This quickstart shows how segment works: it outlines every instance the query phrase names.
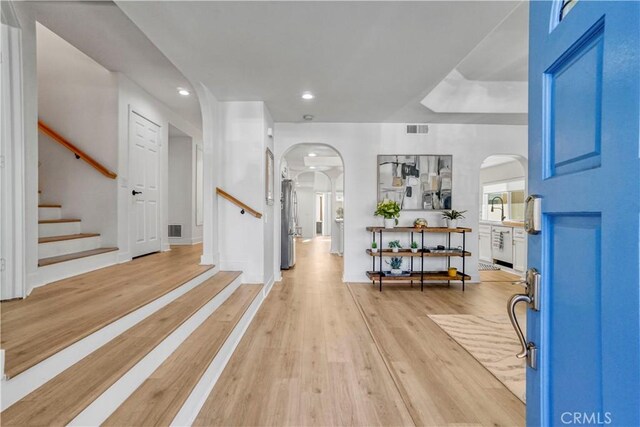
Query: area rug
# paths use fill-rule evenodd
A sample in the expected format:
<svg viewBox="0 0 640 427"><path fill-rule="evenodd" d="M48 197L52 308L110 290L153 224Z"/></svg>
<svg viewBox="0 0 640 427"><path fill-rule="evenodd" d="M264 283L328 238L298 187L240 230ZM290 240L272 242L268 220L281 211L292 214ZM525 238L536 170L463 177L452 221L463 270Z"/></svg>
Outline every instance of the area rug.
<svg viewBox="0 0 640 427"><path fill-rule="evenodd" d="M514 394L525 403L526 388L525 384L525 361L514 356L520 351L520 345L507 315L488 315L484 316L468 315L429 315L430 319L434 321L438 326L467 351L487 369ZM526 325L521 325L524 329Z"/></svg>
<svg viewBox="0 0 640 427"><path fill-rule="evenodd" d="M495 266L496 265L480 262L478 264L478 270L481 271L493 271L500 270L500 268Z"/></svg>

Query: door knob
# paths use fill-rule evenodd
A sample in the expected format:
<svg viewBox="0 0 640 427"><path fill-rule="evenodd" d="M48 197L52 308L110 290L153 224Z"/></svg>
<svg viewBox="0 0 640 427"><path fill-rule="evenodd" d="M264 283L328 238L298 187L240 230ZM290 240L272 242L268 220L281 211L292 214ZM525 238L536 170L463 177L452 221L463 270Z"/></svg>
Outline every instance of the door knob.
<svg viewBox="0 0 640 427"><path fill-rule="evenodd" d="M142 191L140 191L132 190L131 194L134 196L136 196L138 194L142 194Z"/></svg>

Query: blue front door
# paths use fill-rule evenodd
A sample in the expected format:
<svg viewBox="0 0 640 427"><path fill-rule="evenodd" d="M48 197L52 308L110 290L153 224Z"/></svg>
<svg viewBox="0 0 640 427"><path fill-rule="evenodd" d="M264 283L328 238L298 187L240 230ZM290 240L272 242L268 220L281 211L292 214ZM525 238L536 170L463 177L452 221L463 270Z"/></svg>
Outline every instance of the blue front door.
<svg viewBox="0 0 640 427"><path fill-rule="evenodd" d="M541 233L529 237L528 265L541 272L540 311L527 310L527 339L538 347L537 369L527 368L527 421L530 426L604 424L640 427L639 235L640 206L640 2L580 0L562 9L563 1L530 1L529 135L529 192L541 196Z"/></svg>

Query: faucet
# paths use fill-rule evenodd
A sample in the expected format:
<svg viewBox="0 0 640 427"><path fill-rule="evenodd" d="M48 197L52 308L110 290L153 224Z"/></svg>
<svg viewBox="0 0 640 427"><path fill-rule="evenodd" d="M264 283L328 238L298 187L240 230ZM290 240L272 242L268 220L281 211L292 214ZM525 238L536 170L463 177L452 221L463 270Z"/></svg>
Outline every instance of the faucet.
<svg viewBox="0 0 640 427"><path fill-rule="evenodd" d="M499 196L494 196L496 197L493 197L489 203L490 203L491 207L491 212L494 212L494 201L497 199L499 199L501 203L501 208L499 208L501 211L501 221L503 221L507 218L504 215L504 203L503 199Z"/></svg>

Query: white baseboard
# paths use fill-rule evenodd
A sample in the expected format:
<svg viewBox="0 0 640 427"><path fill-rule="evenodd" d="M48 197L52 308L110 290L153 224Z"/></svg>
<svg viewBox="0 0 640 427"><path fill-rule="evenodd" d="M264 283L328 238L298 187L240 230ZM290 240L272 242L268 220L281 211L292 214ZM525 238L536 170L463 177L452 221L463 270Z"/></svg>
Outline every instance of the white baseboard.
<svg viewBox="0 0 640 427"><path fill-rule="evenodd" d="M100 425L141 385L189 336L193 332L221 305L225 302L230 295L239 287L241 283L238 276L231 284L227 286L174 331L116 382L73 419L68 425L75 426Z"/></svg>
<svg viewBox="0 0 640 427"><path fill-rule="evenodd" d="M211 269L179 287L133 312L123 317L69 346L11 379L2 381L2 387L0 411L4 410L36 389L57 375L146 318L202 283L217 273L216 269Z"/></svg>
<svg viewBox="0 0 640 427"><path fill-rule="evenodd" d="M201 237L199 238L169 238L169 241L170 245L182 246L191 245L195 245L203 242Z"/></svg>
<svg viewBox="0 0 640 427"><path fill-rule="evenodd" d="M265 298L263 289L256 296L253 301L218 352L214 359L205 372L176 416L171 424L173 426L191 426L202 408L227 364L241 340Z"/></svg>
<svg viewBox="0 0 640 427"><path fill-rule="evenodd" d="M127 262L132 261L131 253L127 251L128 252L118 252L117 259L117 263L119 264Z"/></svg>
<svg viewBox="0 0 640 427"><path fill-rule="evenodd" d="M275 282L273 276L272 276L266 283L263 290L264 297L266 298L271 291L272 288Z"/></svg>

